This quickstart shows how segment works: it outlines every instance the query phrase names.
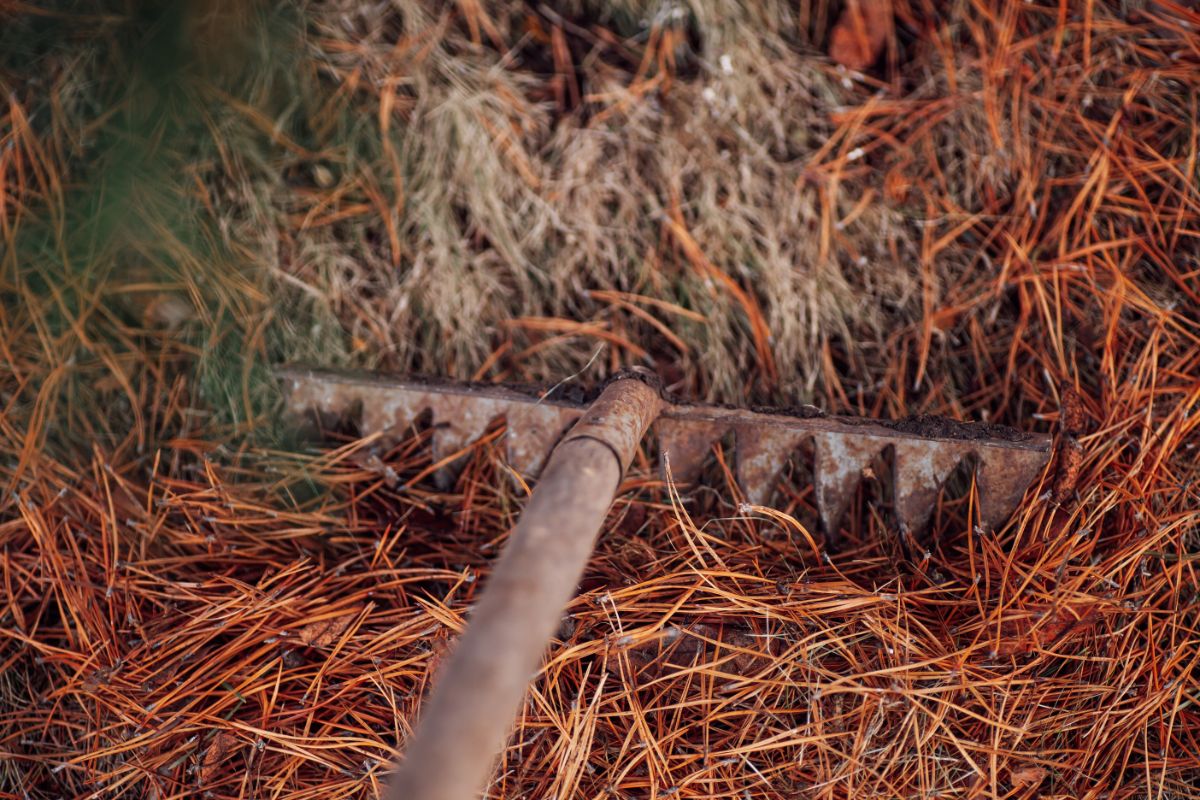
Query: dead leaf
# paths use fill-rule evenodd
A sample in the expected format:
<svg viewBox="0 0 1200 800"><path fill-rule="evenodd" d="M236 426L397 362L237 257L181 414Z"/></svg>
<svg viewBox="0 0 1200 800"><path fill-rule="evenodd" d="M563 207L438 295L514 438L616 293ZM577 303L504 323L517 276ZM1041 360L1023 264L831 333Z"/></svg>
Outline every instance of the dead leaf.
<svg viewBox="0 0 1200 800"><path fill-rule="evenodd" d="M322 188L328 188L334 185L335 180L332 171L327 167L321 164L313 165L312 172L315 183Z"/></svg>
<svg viewBox="0 0 1200 800"><path fill-rule="evenodd" d="M239 744L238 738L232 732L221 730L211 741L203 759L198 775L198 781L203 785L211 784L216 776L218 766L231 754L235 751Z"/></svg>
<svg viewBox="0 0 1200 800"><path fill-rule="evenodd" d="M1097 601L1081 601L1060 606L1055 610L1045 605L1031 607L1019 616L1005 621L1001 626L1000 643L996 651L998 656L1012 656L1030 653L1036 649L1049 647L1064 640L1067 636L1080 633L1094 626L1099 622L1102 616Z"/></svg>
<svg viewBox="0 0 1200 800"><path fill-rule="evenodd" d="M333 645L359 614L358 609L338 616L314 621L305 626L299 633L299 639L303 644L316 647L325 647Z"/></svg>
<svg viewBox="0 0 1200 800"><path fill-rule="evenodd" d="M1043 768L1035 766L1027 766L1014 770L1010 774L1010 779L1013 786L1018 787L1028 786L1030 787L1040 785L1047 776L1047 771Z"/></svg>
<svg viewBox="0 0 1200 800"><path fill-rule="evenodd" d="M1060 410L1060 424L1063 432L1072 435L1078 435L1083 432L1087 423L1087 415L1082 396L1072 387L1066 387L1061 391Z"/></svg>
<svg viewBox="0 0 1200 800"><path fill-rule="evenodd" d="M745 631L730 626L702 623L694 623L686 626L669 626L656 634L638 641L628 641L629 636L615 639L610 646L610 653L624 652L634 668L649 678L655 678L670 670L685 669L701 663L712 663L722 659L721 671L737 675L750 674L763 658L769 658L771 654L762 652L760 642ZM731 650L739 651L730 659Z"/></svg>
<svg viewBox="0 0 1200 800"><path fill-rule="evenodd" d="M832 32L829 50L831 59L849 69L865 70L877 60L885 44L893 13L891 0L849 0Z"/></svg>
<svg viewBox="0 0 1200 800"><path fill-rule="evenodd" d="M1067 435L1062 437L1059 443L1053 490L1055 502L1064 503L1074 495L1083 458L1082 448L1078 441L1072 436Z"/></svg>
<svg viewBox="0 0 1200 800"><path fill-rule="evenodd" d="M195 310L192 304L175 294L159 293L151 298L146 304L143 310L143 315L147 325L154 327L163 327L173 332L187 322L195 318Z"/></svg>
<svg viewBox="0 0 1200 800"><path fill-rule="evenodd" d="M903 203L908 199L912 186L912 180L898 167L890 170L886 175L884 181L884 195L892 203Z"/></svg>

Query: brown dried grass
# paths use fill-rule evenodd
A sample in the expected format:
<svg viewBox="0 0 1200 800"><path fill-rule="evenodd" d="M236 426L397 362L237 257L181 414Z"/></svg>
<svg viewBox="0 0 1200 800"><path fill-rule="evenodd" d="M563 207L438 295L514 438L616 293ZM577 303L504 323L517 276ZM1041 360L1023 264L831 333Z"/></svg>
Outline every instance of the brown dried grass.
<svg viewBox="0 0 1200 800"><path fill-rule="evenodd" d="M443 17L411 6L379 26L360 4L316 12L309 44L333 94L303 108L333 132L321 151L270 116L270 91L250 90L210 123L229 140L217 156L129 206L140 211L166 199L225 223L200 244L156 211L150 237L76 254L71 199L86 175L77 159L86 133L66 123L86 105L68 63L38 87L12 86L0 121L4 312L0 317L0 797L372 797L523 501L489 436L447 493L411 479L429 471L425 433L383 452L372 439L297 452L265 445L260 358L310 355L490 377L557 378L576 371L605 343L597 374L646 354L686 389L727 399L813 397L830 409L886 416L927 411L1059 432L1065 467L1042 478L1004 531L977 531L971 486L942 498L929 551L912 551L888 531L886 495L866 486L837 553L804 535L812 499L805 486L785 487L770 509L745 508L718 451L705 488L683 497L658 481L651 453L636 462L506 752L490 795L622 797L1195 797L1200 779L1200 615L1196 405L1200 395L1200 193L1197 189L1199 18L1179 6L1061 8L981 2L934 7L901 3L883 64L871 77L842 74L809 52L836 15L822 5L696 5L693 17L660 17L640 37L614 34L637 17L580 8L570 21L535 11L542 37L508 8L465 2ZM555 70L541 76L500 55L521 38ZM337 106L373 109L371 128L346 131ZM250 181L262 153L290 183ZM699 58L680 46L691 25L705 37ZM399 137L361 162L382 129ZM708 111L705 90L738 106ZM33 248L29 231L55 234Z"/></svg>

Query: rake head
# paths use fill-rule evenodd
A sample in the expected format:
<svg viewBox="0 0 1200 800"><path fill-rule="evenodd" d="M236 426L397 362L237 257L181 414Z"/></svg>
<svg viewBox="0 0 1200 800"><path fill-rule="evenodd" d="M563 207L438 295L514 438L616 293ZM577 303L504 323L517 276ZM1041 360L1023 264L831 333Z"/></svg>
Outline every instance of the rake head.
<svg viewBox="0 0 1200 800"><path fill-rule="evenodd" d="M974 463L982 524L993 529L1004 522L1051 458L1051 437L988 424L957 422L938 417L919 417L891 422L825 415L814 409L750 410L709 405L666 402L654 425L664 468L677 483L694 482L713 443L732 432L735 443L735 472L739 486L749 503L765 504L790 457L807 442L812 446L816 505L825 531L833 531L846 510L867 467L888 448L892 448L895 510L899 525L913 532L927 525L942 484L961 463ZM458 383L420 378L401 378L289 367L280 371L291 412L359 416L362 434L401 432L429 412L434 461L451 459L502 417L506 423L505 443L509 465L523 475L536 476L562 435L587 409L581 399L552 395L542 397L534 390L492 384Z"/></svg>

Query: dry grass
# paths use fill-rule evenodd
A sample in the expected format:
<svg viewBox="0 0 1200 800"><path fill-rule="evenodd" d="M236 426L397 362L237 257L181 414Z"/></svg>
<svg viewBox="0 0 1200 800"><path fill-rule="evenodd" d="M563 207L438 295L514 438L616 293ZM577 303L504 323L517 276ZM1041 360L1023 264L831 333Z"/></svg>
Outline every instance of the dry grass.
<svg viewBox="0 0 1200 800"><path fill-rule="evenodd" d="M307 216L306 239L331 243L296 260L287 272L330 302L351 336L385 345L365 349L364 361L374 366L423 368L468 377L515 331L515 349L494 360L490 375L557 375L577 371L604 340L613 348L602 371L631 362L671 364L693 392L722 398L811 397L823 344L879 342L888 319L911 319L919 302L912 274L895 266L918 255L900 211L813 180L812 161L830 142L829 108L851 102L855 87L819 60L795 48L806 27L785 7L750 10L735 4L668 7L590 24L581 9L576 21L514 7L480 13L479 30L492 26L503 49L459 20L403 6L380 18L377 9L350 2L346 13L322 13L313 45L340 44L320 53L334 79L372 97L393 175L344 172L339 186L351 192L366 181L395 184L379 236L382 251L363 255L361 242L339 230L316 230ZM613 289L704 311L704 324L595 300L592 289ZM613 336L567 335L569 324L587 320ZM862 295L892 297L892 315L883 314ZM753 305L739 301L724 283L752 289ZM772 347L751 335L756 327L774 333ZM367 202L361 212L378 226L380 214ZM655 328L666 325L680 336L673 341ZM762 379L747 386L744 375L756 370ZM547 343L542 330L560 334Z"/></svg>
<svg viewBox="0 0 1200 800"><path fill-rule="evenodd" d="M521 502L489 437L450 492L403 484L430 464L422 435L376 455L403 480L394 488L366 440L288 448L274 417L267 363L295 357L493 378L562 379L603 349L584 381L638 360L656 364L684 392L726 400L815 400L830 409L886 416L929 411L1055 431L1080 454L1040 481L1007 529L978 532L971 489L943 499L929 552L910 552L889 532L886 488L867 482L838 552L814 551L798 527L813 514L807 486L782 487L771 509L745 509L716 452L706 488L680 498L658 482L651 454L636 463L502 763L492 797L1196 797L1200 778L1200 605L1196 407L1200 394L1200 16L1175 4L900 3L882 62L870 75L846 74L821 56L837 9L823 2L543 8L461 1L449 9L402 3L263 7L215 3L193 18L116 2L104 13L4 11L0 147L0 797L372 797Z"/></svg>

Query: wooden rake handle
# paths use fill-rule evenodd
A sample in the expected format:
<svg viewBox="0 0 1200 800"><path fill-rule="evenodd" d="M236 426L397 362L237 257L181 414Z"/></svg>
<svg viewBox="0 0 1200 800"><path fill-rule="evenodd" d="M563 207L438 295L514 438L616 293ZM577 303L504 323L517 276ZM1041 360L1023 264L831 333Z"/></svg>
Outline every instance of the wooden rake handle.
<svg viewBox="0 0 1200 800"><path fill-rule="evenodd" d="M391 800L477 800L483 791L547 645L575 591L621 479L641 438L662 409L658 388L630 374L610 382L599 397L554 450L449 661L438 678L387 797Z"/></svg>

